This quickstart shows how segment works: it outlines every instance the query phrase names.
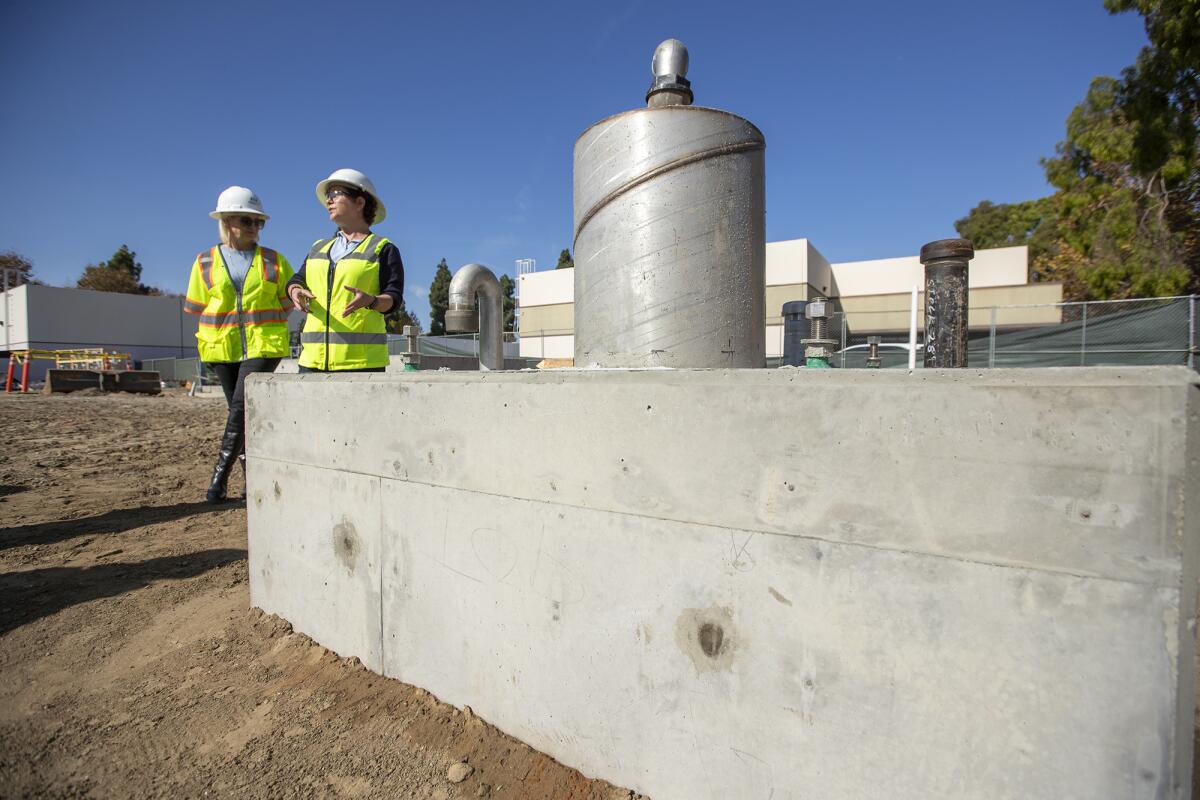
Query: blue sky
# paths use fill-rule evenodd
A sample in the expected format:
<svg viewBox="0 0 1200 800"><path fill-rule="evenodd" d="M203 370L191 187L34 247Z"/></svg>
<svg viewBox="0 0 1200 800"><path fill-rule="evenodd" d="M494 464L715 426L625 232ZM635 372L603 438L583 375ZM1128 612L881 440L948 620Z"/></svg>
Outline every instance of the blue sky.
<svg viewBox="0 0 1200 800"><path fill-rule="evenodd" d="M181 293L193 255L216 240L208 212L226 185L248 185L261 195L272 218L262 240L298 263L312 241L331 230L313 186L336 167L358 167L373 178L390 212L378 230L397 242L406 263L408 304L428 325L427 289L439 258L454 267L475 260L512 275L514 259L529 257L549 269L572 238L571 161L575 138L604 116L643 105L653 48L664 38L679 37L690 49L695 102L743 115L763 130L767 141L767 240L807 237L833 262L914 254L924 241L954 235L953 223L980 200L1017 201L1049 193L1038 163L1063 136L1065 118L1096 75L1120 73L1146 41L1139 16L1108 16L1099 0L929 1L844 0L840 3L504 3L122 2L42 2L7 5L0 15L0 99L6 111L1 131L6 191L0 194L0 250L15 249L33 260L39 279L72 286L86 264L106 259L124 242L138 253L147 283Z"/></svg>

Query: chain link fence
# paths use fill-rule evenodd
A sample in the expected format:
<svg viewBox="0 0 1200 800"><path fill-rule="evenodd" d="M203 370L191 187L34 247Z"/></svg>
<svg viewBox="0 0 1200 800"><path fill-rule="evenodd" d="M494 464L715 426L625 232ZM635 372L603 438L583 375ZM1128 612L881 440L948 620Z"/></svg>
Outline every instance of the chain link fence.
<svg viewBox="0 0 1200 800"><path fill-rule="evenodd" d="M1198 320L1200 298L1194 296L1062 303L1051 305L1012 305L970 309L968 363L973 367L1125 366L1178 365L1200 368ZM881 337L880 355L883 368L908 366L909 331L894 331L895 312L851 312L837 314L830 325L842 342L834 364L848 368L866 367L868 335ZM922 308L917 317L917 365L921 367L924 314Z"/></svg>
<svg viewBox="0 0 1200 800"><path fill-rule="evenodd" d="M1135 365L1185 365L1200 370L1200 296L970 308L968 363L973 367L1021 367ZM896 329L897 319L908 317L908 311L853 312L835 312L828 327L839 348L831 363L840 368L865 368L869 350L867 336L881 337L879 354L882 368L907 368L909 360L909 331ZM521 348L530 367L543 358L570 358L571 329L504 334L506 360L517 358ZM464 334L418 337L418 352L432 358L478 358L478 334ZM197 358L143 360L143 369L157 370L165 381L193 381L203 366ZM920 308L917 317L917 367L922 364L924 310ZM391 355L403 353L407 346L404 336L389 335L388 350ZM776 352L783 352L783 327L778 325ZM780 357L769 357L767 367L779 366ZM210 373L204 375L204 382L216 381Z"/></svg>
<svg viewBox="0 0 1200 800"><path fill-rule="evenodd" d="M141 369L154 371L158 372L162 381L183 383L189 381L195 381L198 377L202 379L202 384L218 384L218 379L214 373L196 357L189 358L172 358L142 359L141 364Z"/></svg>

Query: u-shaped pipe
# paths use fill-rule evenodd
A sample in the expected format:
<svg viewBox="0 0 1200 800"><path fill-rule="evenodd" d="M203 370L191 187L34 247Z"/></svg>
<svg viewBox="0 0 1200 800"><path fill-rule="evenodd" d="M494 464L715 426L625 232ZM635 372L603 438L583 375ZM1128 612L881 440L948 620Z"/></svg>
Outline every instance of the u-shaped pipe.
<svg viewBox="0 0 1200 800"><path fill-rule="evenodd" d="M493 272L485 266L477 263L470 263L459 268L453 276L449 287L448 308L445 317L446 332L479 332L479 358L481 370L502 370L504 365L502 328L503 324L503 301L499 281ZM476 313L476 296L479 300Z"/></svg>

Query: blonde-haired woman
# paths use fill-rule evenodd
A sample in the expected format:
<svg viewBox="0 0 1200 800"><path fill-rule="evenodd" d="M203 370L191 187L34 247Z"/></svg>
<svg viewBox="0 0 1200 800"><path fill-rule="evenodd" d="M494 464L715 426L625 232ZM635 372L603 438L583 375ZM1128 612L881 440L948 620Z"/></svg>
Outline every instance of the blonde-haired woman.
<svg viewBox="0 0 1200 800"><path fill-rule="evenodd" d="M217 219L221 243L197 255L192 267L184 310L201 316L197 336L200 358L218 375L230 410L206 497L209 503L225 502L227 482L234 462L244 452L244 383L247 375L254 372L273 372L289 349L287 316L291 306L284 289L293 272L283 255L258 244L259 235L268 217L258 196L250 189L233 185L219 195L215 209L208 216Z"/></svg>

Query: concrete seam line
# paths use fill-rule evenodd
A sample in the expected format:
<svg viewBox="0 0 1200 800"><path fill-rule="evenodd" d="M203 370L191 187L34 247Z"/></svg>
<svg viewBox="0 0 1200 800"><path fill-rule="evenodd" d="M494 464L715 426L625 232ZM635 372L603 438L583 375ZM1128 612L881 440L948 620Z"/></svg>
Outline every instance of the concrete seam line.
<svg viewBox="0 0 1200 800"><path fill-rule="evenodd" d="M384 621L384 614L385 604L383 588L384 584L383 572L384 556L383 549L385 545L382 481L382 476L377 476L377 495L379 514L379 550L377 554L379 565L379 648L381 674L387 674L386 651L384 644L384 632L386 627Z"/></svg>
<svg viewBox="0 0 1200 800"><path fill-rule="evenodd" d="M681 525L692 525L719 531L733 531L782 537L849 547L858 547L875 551L927 557L967 564L1055 575L1167 590L1179 592L1179 581L1167 582L1143 581L1051 567L1034 566L1015 562L1010 563L962 557L927 551L884 546L824 537L802 533L790 533L756 528L740 527L662 517L630 511L617 511L562 502L529 498L474 489L469 489L409 479L398 479L350 469L333 469L329 467L305 462L289 461L268 456L256 456L264 460L362 476L401 483L407 483L439 489L468 492L484 496L512 499L518 501L571 508L598 513L618 514ZM382 494L381 490L381 515L382 511Z"/></svg>

